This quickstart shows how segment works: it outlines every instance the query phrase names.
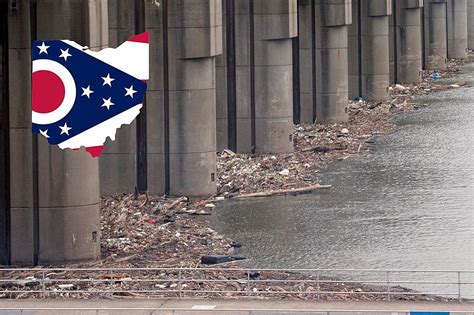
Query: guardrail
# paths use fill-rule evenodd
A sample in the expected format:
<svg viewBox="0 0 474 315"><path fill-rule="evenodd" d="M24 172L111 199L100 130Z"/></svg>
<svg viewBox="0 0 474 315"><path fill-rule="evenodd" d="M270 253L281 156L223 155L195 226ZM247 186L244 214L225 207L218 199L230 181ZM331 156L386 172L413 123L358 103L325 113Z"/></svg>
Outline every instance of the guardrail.
<svg viewBox="0 0 474 315"><path fill-rule="evenodd" d="M234 297L287 297L291 296L307 299L335 299L356 298L378 300L406 299L443 300L460 300L474 298L474 271L448 270L388 270L366 269L252 269L230 268L42 268L24 269L0 269L0 297L7 298L33 297L38 298L67 297L117 297L121 296L142 297L204 298L217 297L221 298Z"/></svg>

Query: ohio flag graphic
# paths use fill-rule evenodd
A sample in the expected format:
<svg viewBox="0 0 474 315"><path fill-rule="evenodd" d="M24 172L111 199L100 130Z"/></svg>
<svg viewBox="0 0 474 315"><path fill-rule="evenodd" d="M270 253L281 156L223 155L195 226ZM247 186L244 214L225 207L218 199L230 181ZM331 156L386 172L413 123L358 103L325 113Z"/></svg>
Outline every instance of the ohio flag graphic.
<svg viewBox="0 0 474 315"><path fill-rule="evenodd" d="M32 48L32 132L45 136L51 145L57 145L62 149L78 149L83 146L93 156L99 156L108 137L115 141L116 130L124 124L130 124L140 112L146 90L146 82L149 78L149 37L147 32L132 37L115 49L109 48L95 52L72 41L66 40L34 41Z"/></svg>

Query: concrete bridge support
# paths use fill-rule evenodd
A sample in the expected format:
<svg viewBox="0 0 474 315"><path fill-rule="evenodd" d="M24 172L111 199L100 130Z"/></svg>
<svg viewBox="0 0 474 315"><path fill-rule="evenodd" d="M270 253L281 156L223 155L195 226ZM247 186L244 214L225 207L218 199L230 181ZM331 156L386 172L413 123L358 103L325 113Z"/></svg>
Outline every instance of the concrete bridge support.
<svg viewBox="0 0 474 315"><path fill-rule="evenodd" d="M447 0L425 0L424 9L425 50L424 53L426 62L425 62L427 70L445 70L447 67L447 35L446 31L447 15L446 17L447 7Z"/></svg>
<svg viewBox="0 0 474 315"><path fill-rule="evenodd" d="M33 209L34 202L33 193L33 154L31 128L31 26L31 17L29 0L18 1L15 8L8 7L8 69L9 85L5 95L8 99L8 110L4 113L9 114L9 137L10 145L8 154L10 175L9 182L9 191L5 192L10 195L4 197L9 200L11 211L11 264L33 264L36 255L34 245L37 226L37 216L38 212Z"/></svg>
<svg viewBox="0 0 474 315"><path fill-rule="evenodd" d="M391 0L352 0L352 23L349 27L349 98L353 99L359 96L366 100L383 100L388 96L389 76L389 17L392 12L392 7Z"/></svg>
<svg viewBox="0 0 474 315"><path fill-rule="evenodd" d="M348 99L348 25L352 23L351 8L351 1L321 0L316 7L316 19L320 22L317 29L317 35L316 46L317 52L316 56L317 60L317 106L316 119L318 123L345 121L347 118L345 111Z"/></svg>
<svg viewBox="0 0 474 315"><path fill-rule="evenodd" d="M448 25L447 29L448 35L448 58L467 58L468 39L468 35L467 28L468 30L467 9L467 0L448 0L447 15L447 21Z"/></svg>
<svg viewBox="0 0 474 315"><path fill-rule="evenodd" d="M292 69L292 38L297 36L297 9L296 0L286 0L277 2L261 0L254 0L255 52L255 91L256 135L255 152L260 153L280 153L293 151L292 135L293 129L293 109L292 104L293 100Z"/></svg>
<svg viewBox="0 0 474 315"><path fill-rule="evenodd" d="M316 63L316 9L315 0L300 0L298 7L298 23L299 49L300 97L300 121L303 123L314 123L316 116Z"/></svg>
<svg viewBox="0 0 474 315"><path fill-rule="evenodd" d="M165 178L169 175L166 170L167 160L165 146L165 117L164 86L165 76L169 77L169 73L164 74L164 51L169 48L163 46L163 21L165 10L164 6L165 2L161 0L162 6L157 6L150 1L146 1L144 21L145 31L149 32L150 38L150 73L150 78L147 83L146 104L146 143L146 184L148 192L155 194L162 194L169 193L170 188L167 182L172 183ZM136 135L133 141L136 149L137 138ZM136 131L133 127L131 132ZM168 109L170 105L168 102Z"/></svg>
<svg viewBox="0 0 474 315"><path fill-rule="evenodd" d="M468 25L468 47L470 50L474 50L474 0L467 0L468 2L468 15L467 19Z"/></svg>
<svg viewBox="0 0 474 315"><path fill-rule="evenodd" d="M223 149L228 147L229 133L233 132L228 124L230 114L228 104L229 83L227 75L229 70L229 58L235 58L235 94L236 147L238 152L289 152L293 151L292 134L293 127L292 52L292 38L297 36L297 13L296 0L271 1L259 0L252 1L244 0L235 0L234 4L235 14L235 56L230 56L232 52L227 45L223 55L218 57L217 71L218 81L217 126L218 148ZM227 44L230 30L226 28L224 37ZM225 26L230 25L227 20ZM252 2L254 7L249 7Z"/></svg>
<svg viewBox="0 0 474 315"><path fill-rule="evenodd" d="M423 0L399 0L393 2L393 15L391 20L390 39L390 83L400 83L404 84L421 82L422 58L422 38L421 15L421 11L423 7Z"/></svg>
<svg viewBox="0 0 474 315"><path fill-rule="evenodd" d="M55 146L49 145L44 137L38 137L38 159L37 166L38 170L39 242L39 263L88 260L100 258L100 233L98 160L91 158L89 154L82 149L78 151L62 150ZM37 0L36 22L37 39L58 39L63 38L70 39L87 46L94 50L99 50L108 47L108 23L106 2L98 0L90 0L86 2L79 0ZM65 19L70 22L64 24Z"/></svg>
<svg viewBox="0 0 474 315"><path fill-rule="evenodd" d="M105 148L99 160L100 176L100 188L101 195L111 195L118 192L123 193L130 193L135 191L136 183L136 122L134 121L130 126L122 126L117 132L115 141L107 141ZM135 34L134 0L108 0L109 47L115 48Z"/></svg>
<svg viewBox="0 0 474 315"><path fill-rule="evenodd" d="M216 169L216 91L215 56L222 53L222 35L221 0L204 0L194 1L181 0L168 2L169 50L169 70L170 146L170 195L205 195L214 193L216 189L215 177Z"/></svg>

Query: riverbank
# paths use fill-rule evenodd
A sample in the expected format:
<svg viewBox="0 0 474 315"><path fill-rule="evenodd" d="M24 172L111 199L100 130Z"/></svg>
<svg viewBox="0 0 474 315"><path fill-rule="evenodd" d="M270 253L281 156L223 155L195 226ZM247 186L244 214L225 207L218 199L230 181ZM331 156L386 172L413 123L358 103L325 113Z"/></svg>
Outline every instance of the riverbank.
<svg viewBox="0 0 474 315"><path fill-rule="evenodd" d="M159 196L137 195L119 195L102 199L102 248L103 260L94 265L133 266L178 266L193 267L200 266L200 256L216 254L232 255L234 248L231 241L218 234L203 219L195 220L199 216L205 216L211 214L216 204L228 198L233 198L251 193L282 191L295 192L297 188L312 187L319 184L319 172L330 164L357 154L364 154L371 150L371 137L393 131L399 127L390 120L395 113L416 110L426 105L415 101L415 97L428 94L436 91L457 88L466 84L465 82L440 83L438 79L433 79L431 73L426 73L423 82L418 85L393 85L390 89L390 97L384 102L350 102L348 108L348 121L344 123L325 125L320 124L295 126L294 136L295 152L290 154L263 155L236 154L227 150L218 154L217 180L218 190L217 195L204 198L192 199L185 197L174 198ZM453 78L463 63L463 61L451 60L447 71L441 73L442 78Z"/></svg>

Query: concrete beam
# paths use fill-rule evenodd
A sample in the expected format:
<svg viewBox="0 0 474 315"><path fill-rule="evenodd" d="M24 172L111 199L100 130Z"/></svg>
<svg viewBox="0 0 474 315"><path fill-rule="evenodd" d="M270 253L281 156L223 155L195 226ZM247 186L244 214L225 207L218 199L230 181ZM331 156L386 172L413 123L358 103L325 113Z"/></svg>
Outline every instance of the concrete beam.
<svg viewBox="0 0 474 315"><path fill-rule="evenodd" d="M442 1L436 0L426 0L424 8L425 49L424 54L425 54L426 66L428 70L445 70L447 67L447 40L446 42L447 35L446 31L447 27L447 18L446 14L447 6L446 0Z"/></svg>
<svg viewBox="0 0 474 315"><path fill-rule="evenodd" d="M115 141L107 141L103 152L99 159L100 179L100 194L106 196L118 193L130 193L135 191L136 181L136 123L135 121L130 125L123 125L117 132ZM121 44L134 34L135 23L134 16L134 0L108 0L108 25L109 47L114 48Z"/></svg>
<svg viewBox="0 0 474 315"><path fill-rule="evenodd" d="M344 121L347 119L345 108L348 102L348 25L352 23L352 9L350 0L320 0L316 6L316 20L320 21L317 26L316 54L317 62L317 106L316 120L320 123Z"/></svg>
<svg viewBox="0 0 474 315"><path fill-rule="evenodd" d="M367 100L382 100L388 97L389 75L389 17L391 14L391 1L353 0L352 15L353 13L352 23L349 27L349 98L353 99L358 96L360 96ZM360 5L360 22L359 19L359 7Z"/></svg>
<svg viewBox="0 0 474 315"><path fill-rule="evenodd" d="M55 146L49 145L44 137L39 137L38 150L38 176L39 182L40 242L39 263L46 263L72 261L92 260L100 257L100 233L98 160L93 158L83 150L78 151L62 150ZM80 0L37 0L37 33L38 39L70 39L98 50L108 46L108 31L106 2L98 0L89 0L85 2Z"/></svg>
<svg viewBox="0 0 474 315"><path fill-rule="evenodd" d="M467 31L468 29L467 12L467 0L448 0L447 13L447 20L448 26L447 30L448 34L448 58L467 58L468 39L468 35Z"/></svg>
<svg viewBox="0 0 474 315"><path fill-rule="evenodd" d="M169 37L170 41L169 54L170 58L169 65L170 129L170 170L171 176L170 191L171 195L205 195L214 193L216 189L216 95L215 56L222 53L222 16L221 0L179 0L169 2Z"/></svg>
<svg viewBox="0 0 474 315"><path fill-rule="evenodd" d="M391 83L421 83L422 59L422 39L421 12L423 5L423 0L418 0L414 1L408 0L399 0L395 2L396 8L390 21L390 79Z"/></svg>

